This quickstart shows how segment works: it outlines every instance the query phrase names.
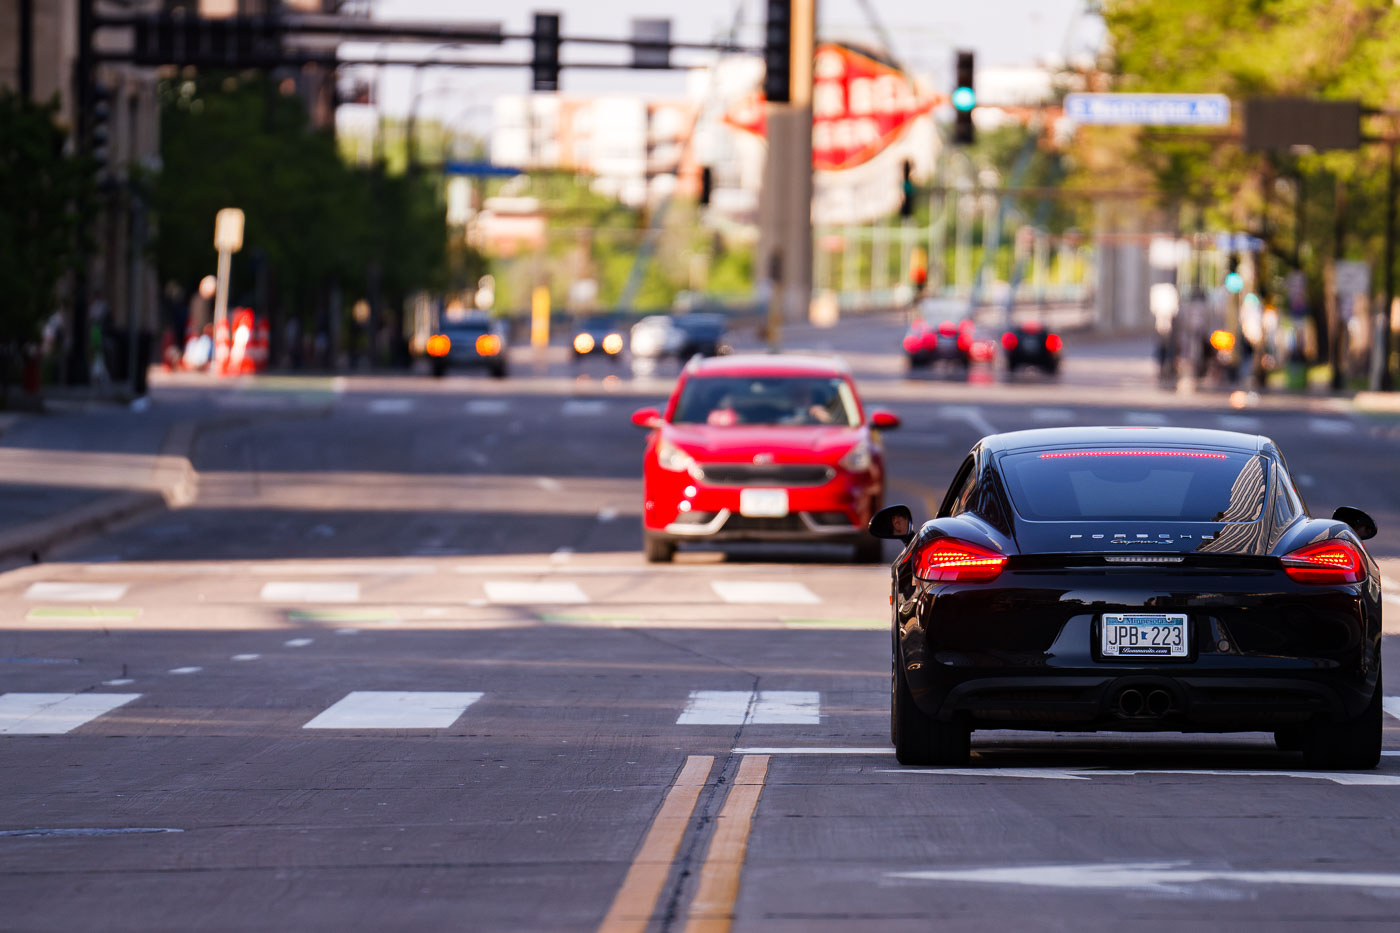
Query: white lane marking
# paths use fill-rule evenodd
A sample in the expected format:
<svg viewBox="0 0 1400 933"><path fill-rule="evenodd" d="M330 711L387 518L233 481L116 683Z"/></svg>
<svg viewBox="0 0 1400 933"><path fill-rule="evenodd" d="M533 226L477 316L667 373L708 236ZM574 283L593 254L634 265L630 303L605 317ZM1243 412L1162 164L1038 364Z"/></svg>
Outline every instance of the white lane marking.
<svg viewBox="0 0 1400 933"><path fill-rule="evenodd" d="M265 584L261 591L261 598L266 601L308 603L339 603L354 602L359 599L360 589L358 582L319 582L273 581Z"/></svg>
<svg viewBox="0 0 1400 933"><path fill-rule="evenodd" d="M129 585L124 583L35 582L29 586L24 595L26 599L61 601L115 601L124 597Z"/></svg>
<svg viewBox="0 0 1400 933"><path fill-rule="evenodd" d="M368 409L370 413L379 414L406 414L412 411L415 406L415 400L406 398L382 398L372 400L369 404Z"/></svg>
<svg viewBox="0 0 1400 933"><path fill-rule="evenodd" d="M450 727L465 710L483 697L481 692L427 692L353 691L305 724L304 729L413 729Z"/></svg>
<svg viewBox="0 0 1400 933"><path fill-rule="evenodd" d="M232 656L230 660L244 662L257 660L261 658L261 655L257 653L244 653L242 654L237 654Z"/></svg>
<svg viewBox="0 0 1400 933"><path fill-rule="evenodd" d="M997 434L997 429L982 416L980 408L972 406L946 405L941 407L941 414L945 417L964 421L976 431L983 435Z"/></svg>
<svg viewBox="0 0 1400 933"><path fill-rule="evenodd" d="M483 585L487 599L492 603L522 605L551 604L578 604L590 601L576 583L565 582L487 581Z"/></svg>
<svg viewBox="0 0 1400 933"><path fill-rule="evenodd" d="M1335 436L1352 433L1353 427L1351 422L1343 419L1313 417L1308 420L1309 430L1315 433Z"/></svg>
<svg viewBox="0 0 1400 933"><path fill-rule="evenodd" d="M1388 696L1383 698L1383 708L1387 714L1395 718L1400 719L1400 696Z"/></svg>
<svg viewBox="0 0 1400 933"><path fill-rule="evenodd" d="M1218 422L1222 428L1227 430L1253 433L1258 431L1262 425L1259 417L1244 415L1231 415L1227 414L1218 416Z"/></svg>
<svg viewBox="0 0 1400 933"><path fill-rule="evenodd" d="M725 691L698 690L691 692L686 706L677 719L677 725L807 724L820 724L820 694L815 691Z"/></svg>
<svg viewBox="0 0 1400 933"><path fill-rule="evenodd" d="M118 678L101 682L106 686L124 686L135 682L133 678Z"/></svg>
<svg viewBox="0 0 1400 933"><path fill-rule="evenodd" d="M1383 750L1381 753L1382 756L1400 756L1400 750Z"/></svg>
<svg viewBox="0 0 1400 933"><path fill-rule="evenodd" d="M483 453L476 451L468 451L466 455L469 460L477 467L485 467L489 465L489 457Z"/></svg>
<svg viewBox="0 0 1400 933"><path fill-rule="evenodd" d="M6 693L0 696L0 734L63 734L140 697L139 693L128 694L66 693Z"/></svg>
<svg viewBox="0 0 1400 933"><path fill-rule="evenodd" d="M568 399L562 404L561 413L567 416L596 416L604 414L607 409L606 401L595 399Z"/></svg>
<svg viewBox="0 0 1400 933"><path fill-rule="evenodd" d="M303 637L286 640L283 644L285 647L298 648L308 646L314 642L314 638Z"/></svg>
<svg viewBox="0 0 1400 933"><path fill-rule="evenodd" d="M171 669L167 672L176 675L184 675L193 674L201 672L203 668L199 666L188 666Z"/></svg>
<svg viewBox="0 0 1400 933"><path fill-rule="evenodd" d="M599 522L603 523L610 522L617 518L619 512L618 508L606 507L599 511L597 518Z"/></svg>
<svg viewBox="0 0 1400 933"><path fill-rule="evenodd" d="M997 884L1058 888L1093 889L1152 889L1183 894L1182 887L1212 881L1251 885L1275 884L1367 888L1400 888L1400 874L1296 871L1291 870L1247 871L1187 868L1188 862L1147 862L1104 865L1097 863L919 871L890 873L889 877L928 881Z"/></svg>
<svg viewBox="0 0 1400 933"><path fill-rule="evenodd" d="M499 399L474 399L466 402L465 409L466 413L481 415L495 415L504 414L509 408L507 401Z"/></svg>
<svg viewBox="0 0 1400 933"><path fill-rule="evenodd" d="M534 480L540 488L548 492L557 492L562 491L563 487L559 481L549 477L538 477Z"/></svg>
<svg viewBox="0 0 1400 933"><path fill-rule="evenodd" d="M1158 412L1138 411L1129 411L1124 413L1124 423L1129 425L1142 426L1165 426L1169 423L1167 417Z"/></svg>
<svg viewBox="0 0 1400 933"><path fill-rule="evenodd" d="M408 563L389 561L364 560L350 563L307 561L291 561L281 564L252 564L233 572L255 576L409 576L432 575L439 569L434 565L427 563ZM198 568L200 573L221 572L217 566L202 567Z"/></svg>
<svg viewBox="0 0 1400 933"><path fill-rule="evenodd" d="M570 561L574 552L573 548L565 546L557 549L551 553L550 558L551 562L556 563L565 563Z"/></svg>
<svg viewBox="0 0 1400 933"><path fill-rule="evenodd" d="M894 756L894 748L886 747L737 747L731 750L735 754L796 755L869 755Z"/></svg>
<svg viewBox="0 0 1400 933"><path fill-rule="evenodd" d="M335 635L346 636L352 636L358 634L360 630L356 628L341 628L335 630Z"/></svg>
<svg viewBox="0 0 1400 933"><path fill-rule="evenodd" d="M1071 409L1063 408L1033 408L1030 414L1033 422L1045 424L1057 424L1070 422L1074 420L1074 414Z"/></svg>
<svg viewBox="0 0 1400 933"><path fill-rule="evenodd" d="M1325 780L1344 786L1400 786L1400 776L1367 772L1253 771L1237 770L1182 770L1164 769L1138 770L1094 770L990 768L986 769L889 769L882 773L904 773L930 776L947 775L982 777L1021 777L1056 780L1082 780L1096 777L1149 776L1277 777L1295 779Z"/></svg>
<svg viewBox="0 0 1400 933"><path fill-rule="evenodd" d="M754 604L816 604L822 601L801 583L787 581L783 582L749 581L711 581L711 587L722 600L729 603Z"/></svg>

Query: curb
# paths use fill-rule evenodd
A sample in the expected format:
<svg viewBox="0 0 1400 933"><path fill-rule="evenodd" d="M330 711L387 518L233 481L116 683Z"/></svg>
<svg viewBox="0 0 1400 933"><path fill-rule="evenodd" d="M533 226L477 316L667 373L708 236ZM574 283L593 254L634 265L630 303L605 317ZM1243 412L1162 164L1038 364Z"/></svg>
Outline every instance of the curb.
<svg viewBox="0 0 1400 933"><path fill-rule="evenodd" d="M167 432L159 451L153 458L151 473L154 489L113 493L63 513L0 532L0 561L38 562L48 551L76 539L106 532L119 524L160 511L188 506L197 498L199 478L188 456L203 429L223 423L216 419L206 421L188 420L175 423Z"/></svg>
<svg viewBox="0 0 1400 933"><path fill-rule="evenodd" d="M1358 411L1385 413L1400 413L1400 392L1363 391L1356 394L1351 402Z"/></svg>

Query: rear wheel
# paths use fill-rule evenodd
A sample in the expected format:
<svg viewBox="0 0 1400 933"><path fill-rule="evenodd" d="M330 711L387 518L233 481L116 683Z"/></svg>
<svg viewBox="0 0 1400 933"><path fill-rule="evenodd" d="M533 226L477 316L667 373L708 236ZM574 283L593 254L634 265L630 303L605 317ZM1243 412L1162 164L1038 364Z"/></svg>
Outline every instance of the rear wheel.
<svg viewBox="0 0 1400 933"><path fill-rule="evenodd" d="M434 360L431 365L431 372L434 378L442 378L447 373L447 366L445 362L438 361Z"/></svg>
<svg viewBox="0 0 1400 933"><path fill-rule="evenodd" d="M1381 755L1383 720L1381 680L1378 676L1374 695L1365 710L1357 718L1341 724L1326 723L1308 727L1302 735L1302 749L1306 766L1321 770L1363 770L1377 768Z"/></svg>
<svg viewBox="0 0 1400 933"><path fill-rule="evenodd" d="M508 372L506 363L502 362L494 365L491 370L491 377L497 379L502 379L506 377Z"/></svg>
<svg viewBox="0 0 1400 933"><path fill-rule="evenodd" d="M675 542L666 537L644 531L644 545L646 560L650 563L659 563L672 562L676 549Z"/></svg>
<svg viewBox="0 0 1400 933"><path fill-rule="evenodd" d="M909 690L897 649L892 658L892 678L891 729L897 759L900 764L912 766L965 766L969 761L971 728L959 720L946 724L924 714L915 704Z"/></svg>

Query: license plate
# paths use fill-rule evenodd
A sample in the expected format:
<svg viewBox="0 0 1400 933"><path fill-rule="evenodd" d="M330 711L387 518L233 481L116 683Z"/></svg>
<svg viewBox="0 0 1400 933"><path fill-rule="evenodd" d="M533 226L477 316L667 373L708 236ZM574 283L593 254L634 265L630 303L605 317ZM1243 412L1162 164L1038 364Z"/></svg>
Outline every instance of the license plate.
<svg viewBox="0 0 1400 933"><path fill-rule="evenodd" d="M1028 351L1038 351L1040 347L1040 341L1038 337L1026 337L1022 340L1024 348Z"/></svg>
<svg viewBox="0 0 1400 933"><path fill-rule="evenodd" d="M747 517L784 517L789 513L788 494L785 489L742 489L740 493L740 515Z"/></svg>
<svg viewBox="0 0 1400 933"><path fill-rule="evenodd" d="M1101 631L1101 652L1104 657L1114 658L1133 657L1163 657L1174 658L1187 657L1189 652L1189 632L1186 614L1121 613L1103 615Z"/></svg>

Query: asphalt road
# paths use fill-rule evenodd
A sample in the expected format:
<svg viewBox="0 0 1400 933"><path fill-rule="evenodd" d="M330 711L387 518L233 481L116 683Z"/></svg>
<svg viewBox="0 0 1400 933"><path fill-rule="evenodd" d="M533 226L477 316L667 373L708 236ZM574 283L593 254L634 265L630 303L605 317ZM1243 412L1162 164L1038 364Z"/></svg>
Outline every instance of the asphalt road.
<svg viewBox="0 0 1400 933"><path fill-rule="evenodd" d="M846 551L779 547L682 551L675 565L649 567L640 557L638 462L643 440L627 414L664 397L668 381L579 379L556 357L538 377L522 366L504 383L468 377L265 381L219 389L173 380L154 399L219 416L192 452L201 490L193 505L71 547L60 560L0 574L0 930L723 930L815 930L1156 930L1395 929L1400 872L1400 720L1387 717L1387 755L1376 773L1312 774L1265 736L975 734L973 767L951 772L899 768L888 745L888 636L885 571L846 563ZM1142 384L1143 360L1102 347L1067 364L1064 384L1030 380L1011 385L906 379L866 328L808 337L810 343L847 341L869 402L897 411L905 425L886 437L895 500L927 516L968 447L984 433L1050 424L1184 424L1264 432L1280 443L1314 513L1356 504L1379 520L1374 553L1400 569L1399 422L1320 404L1270 400L1235 410L1218 393L1179 397ZM1385 647L1387 666L1400 671L1394 638Z"/></svg>

